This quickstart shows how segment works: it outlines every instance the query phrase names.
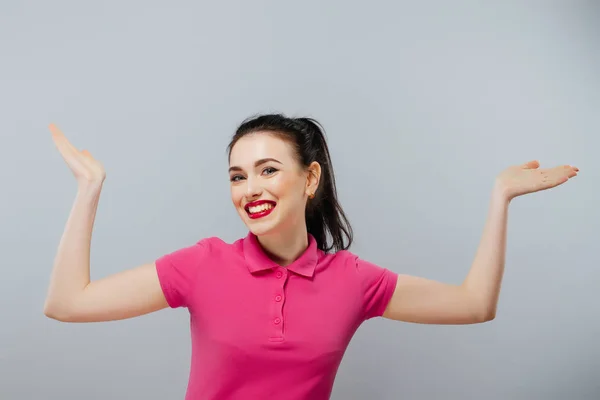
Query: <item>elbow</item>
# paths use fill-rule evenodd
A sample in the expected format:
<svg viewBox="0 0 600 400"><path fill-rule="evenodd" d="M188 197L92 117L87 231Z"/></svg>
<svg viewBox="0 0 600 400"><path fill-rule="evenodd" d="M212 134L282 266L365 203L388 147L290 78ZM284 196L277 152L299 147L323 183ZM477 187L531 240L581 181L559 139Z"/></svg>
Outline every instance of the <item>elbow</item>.
<svg viewBox="0 0 600 400"><path fill-rule="evenodd" d="M494 307L490 307L485 309L477 315L477 323L484 323L489 322L495 319L496 315L496 308Z"/></svg>
<svg viewBox="0 0 600 400"><path fill-rule="evenodd" d="M497 299L484 299L480 296L467 291L468 295L467 303L468 303L472 321L472 323L483 323L488 322L494 320L496 316L497 304Z"/></svg>
<svg viewBox="0 0 600 400"><path fill-rule="evenodd" d="M494 314L496 313L491 313L484 315L484 316L481 321L481 323L484 323L489 322L494 320L496 315Z"/></svg>
<svg viewBox="0 0 600 400"><path fill-rule="evenodd" d="M43 312L46 317L52 319L60 321L63 319L61 314L57 308L47 301L44 306Z"/></svg>
<svg viewBox="0 0 600 400"><path fill-rule="evenodd" d="M43 308L44 315L48 318L58 321L63 322L74 322L73 315L63 306L58 305L54 302L47 300L44 305L44 310Z"/></svg>

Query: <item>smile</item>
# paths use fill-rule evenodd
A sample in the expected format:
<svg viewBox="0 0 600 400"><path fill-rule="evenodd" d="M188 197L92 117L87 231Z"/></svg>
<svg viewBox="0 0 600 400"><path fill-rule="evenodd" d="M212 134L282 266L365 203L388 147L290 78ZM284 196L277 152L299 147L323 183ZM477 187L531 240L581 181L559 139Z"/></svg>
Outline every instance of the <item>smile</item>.
<svg viewBox="0 0 600 400"><path fill-rule="evenodd" d="M249 203L244 207L250 218L255 219L261 218L266 216L270 214L276 206L276 202L265 200L260 200L253 202Z"/></svg>

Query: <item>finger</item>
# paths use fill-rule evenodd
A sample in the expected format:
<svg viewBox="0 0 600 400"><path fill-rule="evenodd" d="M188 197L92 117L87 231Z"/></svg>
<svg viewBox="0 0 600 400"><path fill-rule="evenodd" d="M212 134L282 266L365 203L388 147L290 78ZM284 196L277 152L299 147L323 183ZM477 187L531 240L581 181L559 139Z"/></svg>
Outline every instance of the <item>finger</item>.
<svg viewBox="0 0 600 400"><path fill-rule="evenodd" d="M550 174L567 175L576 174L579 170L578 168L568 165L562 165L553 168L544 170L545 172Z"/></svg>
<svg viewBox="0 0 600 400"><path fill-rule="evenodd" d="M86 167L89 163L89 159L83 156L82 152L78 151L67 139L60 129L54 124L50 124L49 128L50 128L54 142L66 164L73 170L78 170Z"/></svg>
<svg viewBox="0 0 600 400"><path fill-rule="evenodd" d="M569 178L576 176L579 171L580 170L576 167L574 167L569 165L565 165L560 168L562 174L567 176Z"/></svg>
<svg viewBox="0 0 600 400"><path fill-rule="evenodd" d="M577 171L573 167L568 165L557 167L550 170L546 173L544 179L546 183L552 186L556 186L562 184L566 182L571 178L575 177L577 175Z"/></svg>
<svg viewBox="0 0 600 400"><path fill-rule="evenodd" d="M526 169L535 169L539 168L540 164L539 161L535 160L533 160L523 164L523 166L522 167Z"/></svg>
<svg viewBox="0 0 600 400"><path fill-rule="evenodd" d="M61 154L65 159L69 157L75 157L80 160L82 159L82 152L80 151L72 144L69 141L59 128L54 124L50 124L50 129L55 143Z"/></svg>
<svg viewBox="0 0 600 400"><path fill-rule="evenodd" d="M53 139L59 151L63 154L68 152L77 153L77 149L70 143L60 129L54 124L49 124L49 128L52 134Z"/></svg>
<svg viewBox="0 0 600 400"><path fill-rule="evenodd" d="M571 165L565 165L561 167L565 169L566 170L572 170L576 172L579 172L579 168L576 167Z"/></svg>

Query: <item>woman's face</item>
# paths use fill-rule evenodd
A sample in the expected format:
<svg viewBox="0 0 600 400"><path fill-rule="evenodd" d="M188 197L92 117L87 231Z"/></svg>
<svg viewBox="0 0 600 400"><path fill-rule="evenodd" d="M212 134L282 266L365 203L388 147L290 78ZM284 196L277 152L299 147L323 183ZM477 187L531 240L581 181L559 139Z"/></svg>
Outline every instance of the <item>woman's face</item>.
<svg viewBox="0 0 600 400"><path fill-rule="evenodd" d="M293 148L290 143L268 132L257 132L245 136L238 140L231 150L229 174L231 185L231 196L233 204L243 221L251 232L258 236L266 234L279 233L304 223L307 196L316 190L315 178L297 162Z"/></svg>

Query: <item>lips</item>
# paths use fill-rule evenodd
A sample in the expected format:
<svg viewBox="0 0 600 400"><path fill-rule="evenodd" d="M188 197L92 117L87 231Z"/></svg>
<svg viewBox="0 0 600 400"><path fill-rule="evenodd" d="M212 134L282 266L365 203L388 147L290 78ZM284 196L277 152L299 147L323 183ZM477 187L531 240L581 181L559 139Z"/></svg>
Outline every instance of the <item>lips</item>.
<svg viewBox="0 0 600 400"><path fill-rule="evenodd" d="M246 204L244 208L248 215L252 219L256 219L264 217L270 214L274 209L276 205L276 202L268 200L259 200Z"/></svg>

